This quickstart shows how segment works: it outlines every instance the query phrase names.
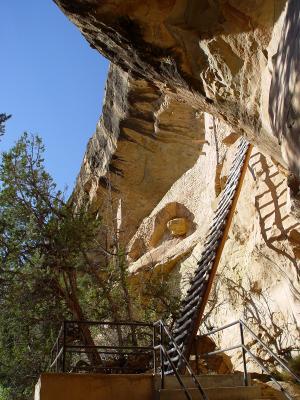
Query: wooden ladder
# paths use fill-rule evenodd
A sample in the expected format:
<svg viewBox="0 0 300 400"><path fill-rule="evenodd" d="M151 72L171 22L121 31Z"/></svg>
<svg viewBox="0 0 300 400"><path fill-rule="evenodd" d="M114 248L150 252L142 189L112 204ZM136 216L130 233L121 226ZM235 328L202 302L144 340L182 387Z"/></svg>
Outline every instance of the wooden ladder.
<svg viewBox="0 0 300 400"><path fill-rule="evenodd" d="M182 303L179 317L175 324L175 328L172 333L177 344L187 359L189 359L193 343L201 322L222 253L237 203L240 192L249 161L252 147L244 138L241 138L238 147L227 181L205 241L204 248L202 252L201 257L197 264L198 266L195 272L186 296ZM178 354L170 342L168 353L179 371L182 367ZM172 374L170 366L166 362L166 374Z"/></svg>

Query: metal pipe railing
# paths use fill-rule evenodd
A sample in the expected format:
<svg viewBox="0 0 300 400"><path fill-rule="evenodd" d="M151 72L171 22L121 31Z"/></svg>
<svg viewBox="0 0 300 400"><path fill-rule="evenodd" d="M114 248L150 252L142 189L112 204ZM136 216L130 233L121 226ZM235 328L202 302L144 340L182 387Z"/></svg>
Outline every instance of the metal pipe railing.
<svg viewBox="0 0 300 400"><path fill-rule="evenodd" d="M114 322L106 321L81 321L69 320L63 322L56 340L51 351L51 359L49 369L58 372L66 372L71 368L67 362L67 355L76 354L80 355L84 354L88 355L93 352L100 354L111 356L128 356L145 355L149 354L148 351L152 353L154 358L153 338L154 332L153 324L135 321L131 322L123 321ZM82 339L80 332L82 326L93 327L93 329L98 326L105 329L110 328L114 328L122 326L127 329L133 326L136 328L141 328L141 335L145 338L149 338L149 345L131 346L133 345L109 345L87 344L83 341L81 344ZM93 368L97 370L113 369L113 366L106 367L105 365L90 365L90 368ZM145 332L145 328L150 329L150 333ZM73 341L71 336L75 334ZM119 369L125 368L126 367L120 366ZM114 352L108 350L110 350L117 350Z"/></svg>
<svg viewBox="0 0 300 400"><path fill-rule="evenodd" d="M239 326L240 330L241 343L242 349L242 354L244 369L244 382L245 386L248 386L249 382L248 381L247 364L246 359L245 342L244 337L243 326L240 322Z"/></svg>
<svg viewBox="0 0 300 400"><path fill-rule="evenodd" d="M81 324L92 325L98 325L117 326L133 326L148 327L152 327L153 325L152 323L148 323L135 321L130 322L126 321L118 321L114 322L108 321L92 321L86 320L88 321L82 320L78 321L74 320L69 320L65 321L66 325L72 324L76 324L81 325Z"/></svg>
<svg viewBox="0 0 300 400"><path fill-rule="evenodd" d="M75 353L79 355L84 354L88 355L90 351L96 351L103 355L112 356L147 355L152 354L153 362L153 371L155 375L160 370L161 389L165 389L165 367L166 363L170 366L173 374L174 374L186 396L187 400L192 400L192 396L185 384L183 379L180 374L166 348L165 342L172 343L175 349L176 354L181 360L204 400L208 400L206 395L182 351L178 346L167 328L161 320L153 324L133 322L109 322L87 321L64 321L51 352L52 357L50 369L55 368L57 373L61 368L62 372L66 372L66 355ZM151 328L152 343L148 345L135 346L127 345L93 345L70 343L67 339L69 332L68 330L71 326L71 332L76 332L76 328L83 324L90 326L108 326L112 327L119 326L129 327L133 325L136 327L147 328ZM121 371L130 371L130 367L124 365L121 367L114 365L107 365L96 366L96 370L107 371ZM86 364L82 367L84 371L94 370L94 366ZM160 357L160 365L157 364L157 354L158 350ZM56 350L55 358L53 355ZM159 328L159 334L156 333ZM77 340L76 335L74 340Z"/></svg>
<svg viewBox="0 0 300 400"><path fill-rule="evenodd" d="M244 346L243 347L243 348L256 362L262 369L270 378L280 389L281 391L285 396L288 400L293 400L293 399L289 394L272 375L269 370L265 367L264 366L250 350Z"/></svg>
<svg viewBox="0 0 300 400"><path fill-rule="evenodd" d="M55 368L58 373L60 368L65 372L66 370L66 353L88 354L92 350L100 351L99 354L128 356L129 355L147 355L152 354L154 375L160 367L161 389L165 389L165 367L168 366L168 372L174 374L184 392L187 399L192 400L192 397L181 376L179 370L183 366L189 374L195 386L199 391L204 400L208 399L202 387L184 354L184 349L179 347L171 333L161 320L152 324L135 322L115 322L79 321L64 321L57 338L51 351L51 360L50 369ZM151 333L147 336L152 337L152 343L148 345L135 346L127 345L92 345L67 343L68 330L68 326L76 327L82 324L97 326L123 326L128 327L132 326L144 328L151 328ZM266 352L277 361L281 368L287 372L300 384L300 379L247 325L241 320L237 320L222 327L209 331L201 336L210 336L230 328L236 325L239 325L240 339L240 343L224 349L220 349L199 355L196 347L196 361L200 358L206 358L222 352L235 350L241 348L242 352L244 381L244 385L248 387L247 355L251 357L262 369L278 387L288 400L292 400L291 396L275 378L265 365L255 355L245 344L245 329L253 339L263 347ZM106 370L131 370L128 366L103 365L97 369ZM172 344L173 352L173 356L170 355L165 345L166 340L168 343L168 347ZM159 351L160 366L157 365L157 352ZM87 365L85 370L93 369L93 365ZM174 363L174 357L175 353L177 355ZM157 329L159 329L159 333L157 336Z"/></svg>
<svg viewBox="0 0 300 400"><path fill-rule="evenodd" d="M242 320L238 320L231 323L225 325L221 327L210 331L202 335L206 337L227 329L236 325L239 325L240 334L241 342L236 345L231 347L210 352L198 355L195 356L199 358L201 357L204 358L217 354L221 352L230 351L241 347L242 353L243 363L244 383L247 387L249 383L248 381L247 362L246 355L248 354L262 369L270 378L277 385L288 400L292 400L292 398L286 390L280 384L274 377L268 368L263 365L263 364L253 353L245 344L244 329L246 329L250 333L251 337L255 339L257 343L259 343L269 355L275 359L281 367L293 377L296 381L296 382L300 383L300 378L278 357Z"/></svg>
<svg viewBox="0 0 300 400"><path fill-rule="evenodd" d="M168 353L163 344L163 332L166 334L173 347L176 351L181 361L185 366L189 373L195 385L198 389L202 396L204 400L208 400L206 395L200 383L194 373L182 351L178 346L176 342L171 334L168 329L161 320L154 323L154 326L159 326L161 334L161 344L157 347L161 347L168 360L168 364L170 365L172 370L180 384L183 388L185 392L186 396L189 400L192 399L187 389L181 379L177 369L175 365L172 361ZM163 376L162 377L164 380L164 369L165 365L163 361L161 364L162 372Z"/></svg>
<svg viewBox="0 0 300 400"><path fill-rule="evenodd" d="M180 385L184 391L186 396L188 400L192 400L192 397L185 385L173 362L167 352L165 347L161 345L157 346L161 351L163 355L161 362L162 378L162 387L160 388L164 389L164 356L167 359Z"/></svg>
<svg viewBox="0 0 300 400"><path fill-rule="evenodd" d="M240 324L245 328L246 328L253 338L254 337L264 348L281 366L283 368L291 375L292 375L295 380L299 383L300 383L300 377L299 377L282 361L272 350L267 347L253 331L241 320L239 320Z"/></svg>

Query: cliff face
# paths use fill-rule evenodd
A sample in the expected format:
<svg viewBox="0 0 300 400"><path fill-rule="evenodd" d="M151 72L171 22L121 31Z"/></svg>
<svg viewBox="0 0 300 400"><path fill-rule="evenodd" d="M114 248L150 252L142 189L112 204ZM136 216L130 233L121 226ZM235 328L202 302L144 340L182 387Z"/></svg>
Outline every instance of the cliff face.
<svg viewBox="0 0 300 400"><path fill-rule="evenodd" d="M196 266L207 230L234 156L238 136L244 135L255 144L238 205L206 312L206 326L218 326L239 318L245 319L279 354L287 354L299 346L300 297L299 270L300 248L299 143L299 30L300 2L296 0L216 0L162 0L158 1L118 0L54 0L80 29L91 45L113 61L109 74L102 116L89 143L74 192L75 201L87 204L91 210L103 216L106 223L127 247L129 267L133 275L149 269L162 270L176 276L179 289L184 295L188 278ZM229 334L218 337L223 345L233 345L236 336ZM237 355L236 366L241 361Z"/></svg>
<svg viewBox="0 0 300 400"><path fill-rule="evenodd" d="M267 343L281 355L288 354L293 350L299 348L300 287L299 278L300 221L291 214L291 198L285 170L254 147L233 221L222 256L214 286L205 313L205 328L218 327L239 319L245 320L261 337ZM223 186L235 153L236 144L232 143L234 138L229 127L206 114L206 135L207 143L203 149L205 154L199 157L197 163L178 180L173 185L149 216L143 222L129 244L129 256L140 245L139 258L131 260L130 271L135 274L150 268L171 272L176 278L183 297L187 289L189 278L195 269L203 247L203 241L218 200L218 195ZM168 221L172 221L175 217L184 217L194 228L175 238L168 229ZM222 347L229 347L236 344L238 331L232 330L217 338ZM170 208L174 203L186 208L185 213L170 213ZM236 354L234 364L237 369L242 365L241 354ZM158 242L153 242L153 238L159 230L163 231Z"/></svg>
<svg viewBox="0 0 300 400"><path fill-rule="evenodd" d="M178 178L196 162L205 141L204 136L204 125L203 114L185 103L170 97L148 81L133 77L116 66L112 65L109 72L102 116L96 128L96 132L89 143L77 182L74 194L77 203L87 202L91 210L104 216L104 222L109 226L114 223L121 240L126 242L133 235L144 217L148 215L161 198Z"/></svg>
<svg viewBox="0 0 300 400"><path fill-rule="evenodd" d="M54 0L79 28L91 45L115 63L123 68L156 84L164 91L218 117L234 129L245 135L263 151L270 154L280 162L288 164L291 169L298 174L299 142L298 128L299 114L298 107L299 33L297 26L299 21L300 5L297 0L258 0L254 1L242 0L219 0L212 2L208 0L162 0L158 1L120 0Z"/></svg>

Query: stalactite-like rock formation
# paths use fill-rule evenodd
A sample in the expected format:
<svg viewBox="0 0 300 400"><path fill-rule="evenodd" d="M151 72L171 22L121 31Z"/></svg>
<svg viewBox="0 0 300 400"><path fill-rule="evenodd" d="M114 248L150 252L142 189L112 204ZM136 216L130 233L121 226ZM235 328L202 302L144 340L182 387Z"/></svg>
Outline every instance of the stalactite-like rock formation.
<svg viewBox="0 0 300 400"><path fill-rule="evenodd" d="M164 93L148 81L135 77L116 66L112 65L109 73L102 116L96 128L96 132L89 143L73 196L77 203L86 202L91 210L105 216L104 223L110 226L114 219L120 220L115 225L121 238L126 242L134 233L144 217L146 217L171 186L183 173L194 165L198 158L204 143L204 123L203 114L184 102L180 102Z"/></svg>
<svg viewBox="0 0 300 400"><path fill-rule="evenodd" d="M298 125L298 96L292 95L298 91L298 73L299 33L298 28L300 8L298 0L261 0L257 1L239 0L219 0L212 2L208 0L165 0L157 1L147 0L142 2L138 0L56 0L57 4L78 27L91 45L120 67L159 86L164 91L218 117L234 129L245 135L263 151L282 163L286 163L295 172L299 174L297 163L299 158Z"/></svg>

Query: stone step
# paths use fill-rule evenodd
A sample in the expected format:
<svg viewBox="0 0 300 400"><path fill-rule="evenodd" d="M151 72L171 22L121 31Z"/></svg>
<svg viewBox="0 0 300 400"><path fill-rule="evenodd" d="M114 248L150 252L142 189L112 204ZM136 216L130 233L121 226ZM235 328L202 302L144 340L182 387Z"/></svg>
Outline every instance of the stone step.
<svg viewBox="0 0 300 400"><path fill-rule="evenodd" d="M261 398L261 391L259 387L253 386L242 386L238 387L228 387L216 388L218 387L204 389L209 400L252 400ZM181 389L162 389L159 393L159 400L187 400L185 392ZM202 396L198 389L188 389L189 392L193 400L203 400Z"/></svg>
<svg viewBox="0 0 300 400"><path fill-rule="evenodd" d="M197 376L197 378L203 388L226 387L231 387L244 386L244 381L243 374L220 374L216 375L212 374L206 375L205 374ZM180 384L175 376L165 376L165 389L181 389ZM180 376L186 387L194 388L195 386L191 377L189 376ZM250 386L251 379L250 375L248 375L248 381Z"/></svg>

